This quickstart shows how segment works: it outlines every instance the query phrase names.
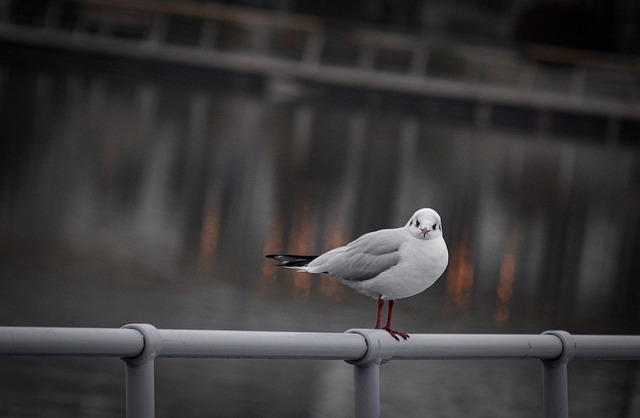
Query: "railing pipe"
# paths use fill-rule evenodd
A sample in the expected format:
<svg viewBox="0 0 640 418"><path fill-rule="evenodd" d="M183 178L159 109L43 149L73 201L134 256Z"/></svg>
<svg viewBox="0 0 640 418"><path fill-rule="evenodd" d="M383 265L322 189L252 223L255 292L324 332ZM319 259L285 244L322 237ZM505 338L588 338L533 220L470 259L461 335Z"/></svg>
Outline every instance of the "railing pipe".
<svg viewBox="0 0 640 418"><path fill-rule="evenodd" d="M588 360L635 360L640 359L640 335L636 336L626 335L617 336L601 335L572 335L575 342L576 349L574 358Z"/></svg>
<svg viewBox="0 0 640 418"><path fill-rule="evenodd" d="M568 383L567 362L553 362L543 361L543 418L568 418L569 414L568 401Z"/></svg>
<svg viewBox="0 0 640 418"><path fill-rule="evenodd" d="M569 418L568 387L568 362L575 356L576 350L576 343L572 335L565 331L546 331L543 335L554 336L562 345L562 350L560 355L556 359L542 361L543 367L543 414L544 418Z"/></svg>
<svg viewBox="0 0 640 418"><path fill-rule="evenodd" d="M552 359L558 357L562 351L562 346L556 337L545 335L526 335L472 334L465 335L447 334L411 334L409 339L398 344L384 331L382 336L393 351L390 356L394 359L490 359L498 358L505 359Z"/></svg>
<svg viewBox="0 0 640 418"><path fill-rule="evenodd" d="M141 364L134 364L126 362L125 371L126 413L126 418L153 418L155 415L155 408L154 361L150 360Z"/></svg>
<svg viewBox="0 0 640 418"><path fill-rule="evenodd" d="M354 364L354 402L355 418L374 418L380 416L380 390L379 363L373 362L369 362L364 364Z"/></svg>
<svg viewBox="0 0 640 418"><path fill-rule="evenodd" d="M303 358L344 360L349 359L357 359L363 356L367 350L365 342L361 337L354 335L346 335L342 333L320 333L241 331L164 330L159 330L163 347L160 356L168 357L249 358L303 359Z"/></svg>
<svg viewBox="0 0 640 418"><path fill-rule="evenodd" d="M162 349L162 339L159 332L154 326L147 324L132 324L122 327L125 329L131 329L136 331L143 337L144 343L144 348L136 357L128 358L124 358L125 363L126 397L126 418L153 418L155 415L155 387L154 382L155 378L154 363L155 359Z"/></svg>
<svg viewBox="0 0 640 418"><path fill-rule="evenodd" d="M247 331L171 330L160 329L159 333L163 350L156 355L163 357L271 358L290 359L300 358L356 360L364 356L368 349L366 338L361 334L368 333L376 334L376 343L388 351L383 355L390 359L482 359L497 358L553 360L562 354L562 343L554 335L452 334L412 334L407 341L396 341L383 330L357 330L362 333L315 333ZM144 337L136 329L13 327L0 327L0 355L113 357L126 358L138 356L144 348ZM640 336L574 335L575 347L575 359L640 360Z"/></svg>
<svg viewBox="0 0 640 418"><path fill-rule="evenodd" d="M346 332L346 335L357 335L364 339L367 348L363 356L355 360L347 361L354 366L354 400L355 418L380 417L380 393L379 370L380 364L389 360L393 354L393 350L388 349L393 345L384 344L384 340L391 337L386 331L365 329L353 329Z"/></svg>
<svg viewBox="0 0 640 418"><path fill-rule="evenodd" d="M144 344L143 336L138 332L132 329L67 328L21 327L0 327L0 355L58 356L124 357L135 357L142 352Z"/></svg>
<svg viewBox="0 0 640 418"><path fill-rule="evenodd" d="M380 416L379 365L392 359L542 359L543 369L544 418L568 418L567 364L572 359L603 359L640 360L640 336L612 336L592 335L574 336L564 331L548 331L541 335L500 335L412 334L408 340L397 341L384 330L356 329L341 333L307 333L285 332L172 330L159 330L148 324L132 324L119 329L12 327L0 327L0 355L121 357L126 363L127 418L150 418L154 416L154 362L156 357L185 357L289 359L322 359L345 360L354 366L355 409L357 418Z"/></svg>

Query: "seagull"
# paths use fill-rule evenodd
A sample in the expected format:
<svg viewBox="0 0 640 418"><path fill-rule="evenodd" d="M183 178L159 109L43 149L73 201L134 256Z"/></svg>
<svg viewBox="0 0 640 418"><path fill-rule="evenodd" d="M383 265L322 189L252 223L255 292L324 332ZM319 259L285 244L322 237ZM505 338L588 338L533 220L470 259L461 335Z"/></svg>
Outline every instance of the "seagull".
<svg viewBox="0 0 640 418"><path fill-rule="evenodd" d="M405 226L392 229L384 229L368 233L344 246L336 248L318 256L306 255L273 254L265 256L280 262L274 265L295 269L300 272L326 274L333 277L362 294L378 300L376 329L381 329L381 314L385 301L388 301L388 317L384 329L396 340L409 338L409 334L391 329L391 318L395 300L412 296L422 292L431 286L442 275L448 264L448 250L443 238L441 218L434 209L424 208L415 212Z"/></svg>

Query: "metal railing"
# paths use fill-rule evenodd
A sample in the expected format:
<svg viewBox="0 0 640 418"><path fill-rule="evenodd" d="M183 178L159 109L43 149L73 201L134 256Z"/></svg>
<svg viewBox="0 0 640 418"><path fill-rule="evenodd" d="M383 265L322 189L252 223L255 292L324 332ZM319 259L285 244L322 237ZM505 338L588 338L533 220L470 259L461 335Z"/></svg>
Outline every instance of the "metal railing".
<svg viewBox="0 0 640 418"><path fill-rule="evenodd" d="M640 360L640 336L572 335L565 331L548 331L539 335L443 334L413 334L407 341L397 341L383 330L355 329L342 333L312 333L196 330L162 330L148 324L131 324L119 329L11 327L0 327L0 356L77 356L122 358L125 363L126 389L126 413L129 418L147 418L155 416L154 375L154 360L159 357L186 358L301 359L345 360L354 366L354 401L356 418L380 416L379 366L392 360L469 360L504 359L541 360L543 367L543 409L545 418L568 417L568 395L567 364L574 359L607 360Z"/></svg>

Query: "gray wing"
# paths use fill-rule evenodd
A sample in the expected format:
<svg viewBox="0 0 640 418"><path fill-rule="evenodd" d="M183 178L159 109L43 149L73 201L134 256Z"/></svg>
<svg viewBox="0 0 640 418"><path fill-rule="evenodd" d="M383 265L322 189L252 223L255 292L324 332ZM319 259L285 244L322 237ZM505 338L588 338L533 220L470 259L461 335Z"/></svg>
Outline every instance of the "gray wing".
<svg viewBox="0 0 640 418"><path fill-rule="evenodd" d="M322 255L308 265L310 272L325 273L340 279L351 281L362 281L371 279L398 264L400 260L400 247L407 240L401 229L388 229L373 232L362 236L346 246L338 248Z"/></svg>

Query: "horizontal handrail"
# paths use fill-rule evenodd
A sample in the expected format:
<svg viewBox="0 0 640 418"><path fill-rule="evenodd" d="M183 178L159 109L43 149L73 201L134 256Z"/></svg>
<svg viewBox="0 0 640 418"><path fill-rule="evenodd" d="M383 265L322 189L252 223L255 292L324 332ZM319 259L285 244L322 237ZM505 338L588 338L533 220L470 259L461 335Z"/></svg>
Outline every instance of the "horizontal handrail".
<svg viewBox="0 0 640 418"><path fill-rule="evenodd" d="M356 418L380 416L379 365L392 359L435 359L448 360L471 359L537 359L543 362L543 411L545 417L568 418L568 392L567 363L573 359L640 359L640 336L572 335L564 331L548 331L542 334L503 335L499 334L413 334L407 341L397 341L384 330L355 329L340 333L241 331L209 330L160 330L149 324L131 324L119 329L81 328L0 327L0 356L74 356L121 357L126 363L126 402L127 418L150 418L155 415L154 380L154 360L158 357L271 359L321 359L346 360L354 366L354 401Z"/></svg>
<svg viewBox="0 0 640 418"><path fill-rule="evenodd" d="M162 341L162 348L158 357L179 357L242 358L295 359L335 359L342 360L357 359L363 356L368 349L363 338L353 334L331 333L268 332L256 331L214 331L182 330L159 330Z"/></svg>
<svg viewBox="0 0 640 418"><path fill-rule="evenodd" d="M142 351L144 346L144 339L140 332L132 329L82 328L13 327L0 327L0 355L49 356L77 356L100 357L134 357Z"/></svg>
<svg viewBox="0 0 640 418"><path fill-rule="evenodd" d="M592 335L572 335L577 347L575 358L579 359L604 360L629 360L640 359L640 336L614 336Z"/></svg>
<svg viewBox="0 0 640 418"><path fill-rule="evenodd" d="M198 358L331 359L355 361L362 358L371 350L375 350L379 357L385 359L529 359L552 360L560 357L563 351L563 343L557 336L548 334L412 334L407 341L397 341L383 330L353 330L342 333L205 330L193 330L157 329L160 341L156 356L162 357ZM0 356L81 356L133 358L143 351L145 343L143 335L135 329L12 327L0 327ZM573 359L640 359L640 336L572 335L575 348Z"/></svg>

